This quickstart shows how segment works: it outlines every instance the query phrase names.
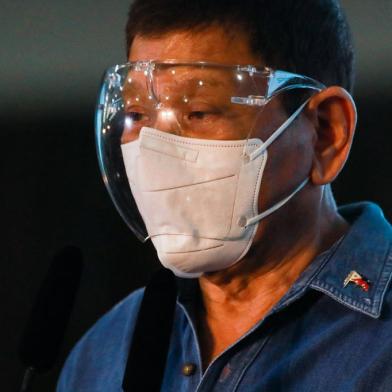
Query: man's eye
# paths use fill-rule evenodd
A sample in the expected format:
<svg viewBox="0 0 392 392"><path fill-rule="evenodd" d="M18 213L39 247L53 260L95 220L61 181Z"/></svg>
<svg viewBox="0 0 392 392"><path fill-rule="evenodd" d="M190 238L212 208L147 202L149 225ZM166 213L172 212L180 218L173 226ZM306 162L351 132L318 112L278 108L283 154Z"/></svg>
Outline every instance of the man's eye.
<svg viewBox="0 0 392 392"><path fill-rule="evenodd" d="M129 112L128 111L127 116L132 122L137 122L141 121L145 119L145 115L143 113L137 112Z"/></svg>
<svg viewBox="0 0 392 392"><path fill-rule="evenodd" d="M191 120L203 120L213 115L215 113L204 111L194 111L188 114L188 119Z"/></svg>
<svg viewBox="0 0 392 392"><path fill-rule="evenodd" d="M193 111L195 112L191 112L188 116L189 119L203 119L206 113L201 111Z"/></svg>

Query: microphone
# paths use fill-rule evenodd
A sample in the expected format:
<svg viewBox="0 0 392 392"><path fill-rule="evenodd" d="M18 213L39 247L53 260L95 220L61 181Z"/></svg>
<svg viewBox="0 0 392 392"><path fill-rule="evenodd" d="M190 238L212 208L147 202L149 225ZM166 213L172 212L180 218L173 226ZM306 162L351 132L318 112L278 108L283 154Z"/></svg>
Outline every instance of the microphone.
<svg viewBox="0 0 392 392"><path fill-rule="evenodd" d="M78 247L66 246L54 255L53 260L38 292L29 318L20 342L19 351L19 356L26 369L20 392L26 392L30 390L32 381L36 372L43 373L49 370L54 364L59 353L79 285L83 268L82 253Z"/></svg>

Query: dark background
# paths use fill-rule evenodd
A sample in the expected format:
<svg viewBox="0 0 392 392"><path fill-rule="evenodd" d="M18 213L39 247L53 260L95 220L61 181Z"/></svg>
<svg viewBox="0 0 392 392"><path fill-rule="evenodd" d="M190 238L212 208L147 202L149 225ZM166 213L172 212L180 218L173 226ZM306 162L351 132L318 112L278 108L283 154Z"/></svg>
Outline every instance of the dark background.
<svg viewBox="0 0 392 392"><path fill-rule="evenodd" d="M145 283L152 269L157 266L151 247L139 244L117 214L106 192L98 170L93 135L93 116L96 93L104 68L126 60L123 33L129 0L94 1L0 0L0 73L1 77L0 110L1 239L2 255L0 274L1 315L0 320L0 391L16 391L23 373L16 354L16 347L36 293L54 253L66 244L81 246L85 256L85 268L61 357L53 371L37 379L34 391L53 391L58 374L65 357L74 343L101 315L131 291ZM391 44L392 22L392 0L343 0L355 36L358 68L356 97L359 113L359 123L351 158L334 187L339 204L351 201L371 200L380 204L388 217L392 219L391 142L390 117L392 113L392 48Z"/></svg>

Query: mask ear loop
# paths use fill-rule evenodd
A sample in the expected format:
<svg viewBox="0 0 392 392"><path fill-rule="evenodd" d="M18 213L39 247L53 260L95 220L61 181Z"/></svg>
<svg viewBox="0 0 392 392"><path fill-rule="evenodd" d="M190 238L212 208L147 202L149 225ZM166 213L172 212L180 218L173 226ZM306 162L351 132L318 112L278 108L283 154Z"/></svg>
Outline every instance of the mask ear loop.
<svg viewBox="0 0 392 392"><path fill-rule="evenodd" d="M294 121L299 115L308 103L309 102L311 98L309 98L275 131L262 145L250 154L249 155L249 160L251 161L255 159L260 155L279 137Z"/></svg>
<svg viewBox="0 0 392 392"><path fill-rule="evenodd" d="M309 98L267 139L261 146L249 155L249 160L254 160L264 152L294 121L309 102L311 98ZM248 227L257 223L271 214L280 208L285 204L292 198L301 190L305 187L309 180L307 177L291 194L263 212L251 218L247 219L246 223L244 227Z"/></svg>
<svg viewBox="0 0 392 392"><path fill-rule="evenodd" d="M307 178L287 197L277 203L270 208L252 218L246 220L245 228L249 226L253 225L257 223L271 214L280 208L285 204L292 198L301 190L305 187L309 180Z"/></svg>

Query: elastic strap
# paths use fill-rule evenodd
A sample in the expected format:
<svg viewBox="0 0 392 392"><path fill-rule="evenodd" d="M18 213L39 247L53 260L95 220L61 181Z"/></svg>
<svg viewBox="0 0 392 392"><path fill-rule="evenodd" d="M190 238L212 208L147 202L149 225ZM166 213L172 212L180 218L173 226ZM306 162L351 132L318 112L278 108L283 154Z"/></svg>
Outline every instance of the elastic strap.
<svg viewBox="0 0 392 392"><path fill-rule="evenodd" d="M302 182L291 194L263 212L247 220L246 225L246 227L254 224L265 218L280 208L285 204L301 190L308 182L308 178Z"/></svg>
<svg viewBox="0 0 392 392"><path fill-rule="evenodd" d="M146 391L151 392L160 391L163 379L169 347L177 295L177 287L174 274L169 269L161 269L153 275L151 281L146 287L139 312L134 332L124 375L122 387L125 392Z"/></svg>
<svg viewBox="0 0 392 392"><path fill-rule="evenodd" d="M262 153L290 126L299 115L311 99L309 98L289 117L287 119L264 143L249 155L250 160L254 160L255 159Z"/></svg>

